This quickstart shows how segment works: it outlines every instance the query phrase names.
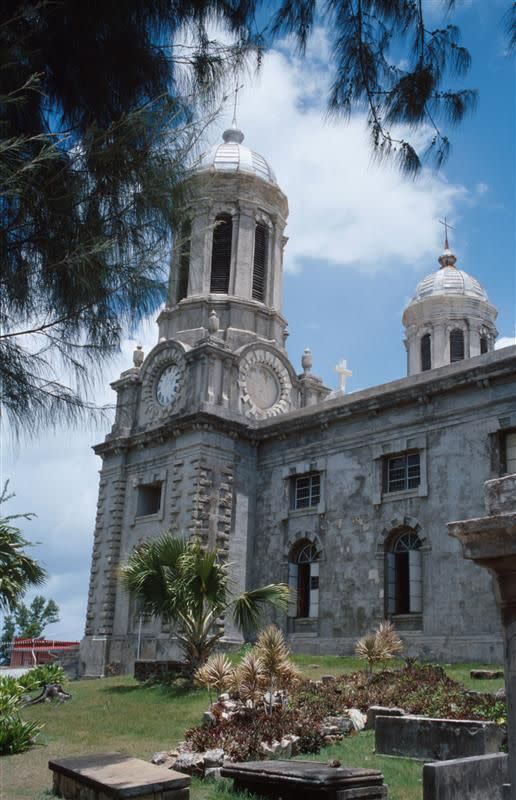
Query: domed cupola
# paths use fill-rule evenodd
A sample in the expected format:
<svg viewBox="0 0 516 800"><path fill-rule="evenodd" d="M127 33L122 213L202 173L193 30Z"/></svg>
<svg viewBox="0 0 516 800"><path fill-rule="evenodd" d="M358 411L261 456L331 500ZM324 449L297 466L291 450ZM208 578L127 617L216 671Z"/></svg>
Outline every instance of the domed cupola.
<svg viewBox="0 0 516 800"><path fill-rule="evenodd" d="M222 140L200 157L189 172L185 185L185 194L188 211L183 229L177 232L172 261L168 302L159 319L160 338L178 338L190 348L209 335L211 313L215 311L218 321L217 338L233 351L257 339L271 342L283 349L286 336L286 322L282 315L282 284L284 233L288 212L288 203L267 160L244 143L244 134L233 119L233 124L222 134Z"/></svg>
<svg viewBox="0 0 516 800"><path fill-rule="evenodd" d="M457 258L450 248L446 235L444 252L438 258L440 269L428 275L419 282L413 297L403 314L403 324L406 330L405 344L407 349L408 375L414 374L492 351L497 335L495 323L497 311L489 302L486 291L474 277L456 267Z"/></svg>
<svg viewBox="0 0 516 800"><path fill-rule="evenodd" d="M263 156L243 144L245 136L241 130L235 125L224 131L222 136L223 141L212 148L204 154L194 168L198 173L206 170L213 171L242 172L254 175L273 184L277 184L276 178L271 167Z"/></svg>

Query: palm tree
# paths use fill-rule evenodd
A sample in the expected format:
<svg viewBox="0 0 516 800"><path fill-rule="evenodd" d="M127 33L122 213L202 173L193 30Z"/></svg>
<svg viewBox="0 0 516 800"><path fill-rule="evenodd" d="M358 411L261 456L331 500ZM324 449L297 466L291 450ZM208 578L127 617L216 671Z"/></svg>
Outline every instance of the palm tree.
<svg viewBox="0 0 516 800"><path fill-rule="evenodd" d="M230 614L240 632L249 632L257 628L264 605L271 605L283 611L287 610L290 592L287 584L271 584L234 596L231 590L230 564L220 562L216 551L203 549L200 545L177 537L169 532L155 540L144 544L134 551L128 561L121 569L121 577L125 589L143 601L144 609L156 617L164 618L175 624L175 634L178 639L191 675L206 661L224 634L219 618Z"/></svg>
<svg viewBox="0 0 516 800"><path fill-rule="evenodd" d="M46 571L33 559L24 552L24 548L31 546L31 542L24 539L19 529L10 524L14 519L21 518L29 519L34 515L28 514L19 514L0 518L0 611L11 613L15 609L29 587L44 584L46 577ZM7 482L0 496L0 505L14 496L7 495Z"/></svg>

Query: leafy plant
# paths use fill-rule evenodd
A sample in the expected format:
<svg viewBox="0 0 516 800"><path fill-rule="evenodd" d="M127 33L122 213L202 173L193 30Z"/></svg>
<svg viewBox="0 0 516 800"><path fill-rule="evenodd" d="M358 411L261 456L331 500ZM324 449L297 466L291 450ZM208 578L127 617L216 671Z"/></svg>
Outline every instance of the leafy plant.
<svg viewBox="0 0 516 800"><path fill-rule="evenodd" d="M287 611L290 591L286 584L271 584L233 596L230 589L230 564L220 562L217 551L204 549L198 544L179 538L167 533L135 550L121 571L122 582L126 590L142 600L145 610L157 617L165 617L176 625L174 633L182 650L191 676L205 663L215 649L224 633L220 618L230 614L241 631L251 631L257 627L263 608L268 604Z"/></svg>
<svg viewBox="0 0 516 800"><path fill-rule="evenodd" d="M28 688L37 688L37 682L27 687L13 677L5 676L0 679L0 755L8 755L23 752L28 749L34 742L38 733L41 729L42 725L38 723L23 720L20 715L24 691Z"/></svg>
<svg viewBox="0 0 516 800"><path fill-rule="evenodd" d="M204 665L195 672L194 679L197 684L206 688L209 690L211 700L211 690L214 689L219 693L224 692L233 683L235 669L224 654L218 653L211 656Z"/></svg>
<svg viewBox="0 0 516 800"><path fill-rule="evenodd" d="M269 693L269 712L272 708L274 692L278 689L287 689L300 678L300 673L290 660L290 655L282 632L275 625L270 625L260 633L255 647L255 651L262 664L264 674L267 680Z"/></svg>
<svg viewBox="0 0 516 800"><path fill-rule="evenodd" d="M355 649L356 655L367 662L369 672L372 673L375 664L383 662L391 659L403 651L403 644L396 632L391 622L383 621L376 631L363 637L357 641Z"/></svg>
<svg viewBox="0 0 516 800"><path fill-rule="evenodd" d="M66 676L62 667L57 664L42 664L32 669L27 673L18 678L18 682L25 688L43 688L43 686L55 683L60 684L64 683Z"/></svg>

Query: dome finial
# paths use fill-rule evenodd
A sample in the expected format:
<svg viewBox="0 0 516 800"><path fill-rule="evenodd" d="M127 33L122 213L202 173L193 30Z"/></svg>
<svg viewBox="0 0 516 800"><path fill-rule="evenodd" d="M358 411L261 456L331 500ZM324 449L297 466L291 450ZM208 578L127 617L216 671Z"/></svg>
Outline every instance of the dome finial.
<svg viewBox="0 0 516 800"><path fill-rule="evenodd" d="M238 92L243 88L243 84L235 87L234 108L233 118L231 127L225 130L222 137L224 142L234 142L240 144L244 139L244 133L238 128L237 119L237 114Z"/></svg>
<svg viewBox="0 0 516 800"><path fill-rule="evenodd" d="M444 253L438 258L441 268L448 267L454 267L457 260L456 257L449 247L448 236L448 229L455 230L447 221L446 216L443 220L439 220L440 224L444 225L445 231Z"/></svg>

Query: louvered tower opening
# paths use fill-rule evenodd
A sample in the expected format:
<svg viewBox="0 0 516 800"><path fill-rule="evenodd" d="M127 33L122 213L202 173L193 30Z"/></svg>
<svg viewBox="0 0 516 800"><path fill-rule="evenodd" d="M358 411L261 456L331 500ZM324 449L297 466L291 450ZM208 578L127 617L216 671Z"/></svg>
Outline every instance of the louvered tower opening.
<svg viewBox="0 0 516 800"><path fill-rule="evenodd" d="M464 335L464 332L460 329L453 329L450 334L450 364L465 359Z"/></svg>
<svg viewBox="0 0 516 800"><path fill-rule="evenodd" d="M265 299L265 286L267 259L268 230L265 224L257 223L255 230L255 241L253 271L252 298L263 303Z"/></svg>
<svg viewBox="0 0 516 800"><path fill-rule="evenodd" d="M431 338L430 334L425 334L421 339L421 370L426 371L431 369Z"/></svg>
<svg viewBox="0 0 516 800"><path fill-rule="evenodd" d="M177 302L187 297L189 278L190 258L191 236L191 221L188 220L183 223L181 232L178 285L177 294Z"/></svg>
<svg viewBox="0 0 516 800"><path fill-rule="evenodd" d="M229 284L231 260L232 236L232 219L230 214L220 214L216 216L213 235L210 292L227 294L229 290Z"/></svg>
<svg viewBox="0 0 516 800"><path fill-rule="evenodd" d="M488 352L488 341L486 336L482 336L480 339L480 354L484 354Z"/></svg>

